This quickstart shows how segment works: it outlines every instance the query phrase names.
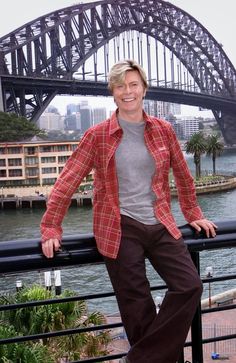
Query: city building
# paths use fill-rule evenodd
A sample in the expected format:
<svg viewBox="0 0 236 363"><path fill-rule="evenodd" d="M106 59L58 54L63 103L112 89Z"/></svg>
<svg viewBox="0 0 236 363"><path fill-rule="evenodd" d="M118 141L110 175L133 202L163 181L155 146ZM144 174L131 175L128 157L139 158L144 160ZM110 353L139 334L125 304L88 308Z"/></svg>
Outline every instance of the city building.
<svg viewBox="0 0 236 363"><path fill-rule="evenodd" d="M76 148L78 143L74 141L60 142L31 141L29 142L18 142L0 143L0 187L2 188L6 187L33 186L38 186L53 185L69 157ZM87 179L91 180L91 174Z"/></svg>
<svg viewBox="0 0 236 363"><path fill-rule="evenodd" d="M68 104L67 107L67 114L65 118L65 128L68 130L80 130L83 135L87 129L92 126L93 123L92 118L92 109L87 100L82 100L77 104Z"/></svg>
<svg viewBox="0 0 236 363"><path fill-rule="evenodd" d="M64 117L59 114L51 112L45 111L40 117L38 121L37 122L38 127L45 130L49 131L54 130L64 130Z"/></svg>
<svg viewBox="0 0 236 363"><path fill-rule="evenodd" d="M190 116L181 116L176 119L175 125L174 127L178 137L185 140L189 140L194 133L198 133L200 130L200 126L199 128L200 123L199 119L195 118L193 118Z"/></svg>
<svg viewBox="0 0 236 363"><path fill-rule="evenodd" d="M89 105L87 100L83 100L78 104L79 108L81 124L81 133L84 134L88 128L90 128L92 125L92 110L90 105Z"/></svg>
<svg viewBox="0 0 236 363"><path fill-rule="evenodd" d="M161 119L168 119L170 115L179 114L181 113L181 105L167 102L152 100L145 99L144 102L144 109L149 115L157 117Z"/></svg>
<svg viewBox="0 0 236 363"><path fill-rule="evenodd" d="M92 119L93 125L95 125L99 123L107 118L107 109L104 107L96 107L98 108L93 108L92 111Z"/></svg>
<svg viewBox="0 0 236 363"><path fill-rule="evenodd" d="M80 112L73 112L65 117L65 130L74 131L81 130L81 117Z"/></svg>

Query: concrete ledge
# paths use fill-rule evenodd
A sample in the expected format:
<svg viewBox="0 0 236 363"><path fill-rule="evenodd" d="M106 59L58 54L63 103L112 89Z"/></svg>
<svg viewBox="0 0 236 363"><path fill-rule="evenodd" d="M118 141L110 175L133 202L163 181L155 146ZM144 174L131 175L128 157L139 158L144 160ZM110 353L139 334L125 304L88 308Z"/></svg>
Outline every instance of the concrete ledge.
<svg viewBox="0 0 236 363"><path fill-rule="evenodd" d="M208 184L202 185L200 186L196 185L196 193L197 195L202 194L206 194L224 191L231 190L236 188L236 178L234 177L230 177L224 180L224 181L213 184ZM177 189L175 188L171 188L171 196L176 197L177 195Z"/></svg>
<svg viewBox="0 0 236 363"><path fill-rule="evenodd" d="M226 291L213 296L211 298L212 305L215 305L220 306L216 303L218 302L223 301L229 301L228 304L233 303L236 298L236 288L229 290ZM202 308L206 308L209 307L209 300L208 298L201 300L201 306Z"/></svg>

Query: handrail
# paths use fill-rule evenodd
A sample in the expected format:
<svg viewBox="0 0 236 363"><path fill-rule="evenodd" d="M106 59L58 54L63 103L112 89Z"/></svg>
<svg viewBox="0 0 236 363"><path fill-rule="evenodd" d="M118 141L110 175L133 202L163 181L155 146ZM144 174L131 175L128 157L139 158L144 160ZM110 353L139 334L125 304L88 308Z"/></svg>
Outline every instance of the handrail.
<svg viewBox="0 0 236 363"><path fill-rule="evenodd" d="M62 250L56 253L54 258L48 259L41 253L41 244L40 239L34 239L7 241L0 242L0 274L3 274L43 269L49 269L59 267L97 263L103 262L102 255L98 252L93 234L80 234L82 235L67 236L62 239ZM215 221L215 224L218 226L216 238L207 238L204 233L197 233L187 224L180 227L181 232L191 254L194 263L200 272L200 266L199 251L236 247L236 220ZM192 346L192 359L193 363L203 363L203 345L209 342L232 339L236 338L234 334L207 339L202 339L202 327L201 316L205 313L230 309L235 309L236 303L228 306L202 310L200 303L192 323L192 338L191 342L187 342L185 346ZM38 339L41 335L35 336L13 337L0 340L0 344L8 344L15 342ZM83 363L102 362L112 359L120 358L125 352L118 354L94 358L83 359ZM75 300L97 298L97 294L93 295L81 296L57 299L57 303L65 299ZM44 304L54 303L54 300L25 302L24 305L30 305L34 306ZM210 282L236 278L236 273L231 275L212 278ZM108 329L113 327L122 325L122 323L115 323L102 326L92 327L95 329ZM68 331L56 331L48 333L50 337L67 335ZM9 310L19 308L22 304L17 305L0 306L0 310ZM71 329L70 334L81 333L81 329ZM114 295L112 292L103 293L103 297L107 296ZM151 289L161 289L166 287L163 285ZM180 358L179 363L184 363L184 356ZM202 279L203 283L208 283L208 278ZM78 361L70 363L77 363Z"/></svg>
<svg viewBox="0 0 236 363"><path fill-rule="evenodd" d="M45 269L59 267L71 266L77 264L99 263L103 261L101 254L98 252L93 234L88 232L87 234L82 234L70 236L65 236L62 241L62 250L56 253L54 258L50 259L45 258L41 251L41 244L40 239L33 239L4 241L0 242L0 273L8 273L28 271L38 269ZM197 234L190 225L186 224L179 227L190 252L230 247L236 247L236 220L226 220L224 221L217 221L214 223L218 226L216 238L207 238L204 233Z"/></svg>

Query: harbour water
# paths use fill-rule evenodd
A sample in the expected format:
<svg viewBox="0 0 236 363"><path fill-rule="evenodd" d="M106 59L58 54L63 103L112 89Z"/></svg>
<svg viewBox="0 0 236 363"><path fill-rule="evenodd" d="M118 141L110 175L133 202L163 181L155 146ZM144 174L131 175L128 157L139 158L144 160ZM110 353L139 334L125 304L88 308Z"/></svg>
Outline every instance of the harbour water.
<svg viewBox="0 0 236 363"><path fill-rule="evenodd" d="M0 243L3 241L34 238L39 238L39 224L44 211L39 209L24 209L20 210L0 210ZM111 288L108 276L103 264L79 267L62 270L62 287L72 289L81 294L94 293L104 291L109 291ZM206 217L216 222L222 220L236 219L236 189L231 191L199 196L198 200ZM204 276L206 267L213 266L214 276L225 274L235 273L236 269L235 249L227 249L218 251L207 251L201 252L201 275ZM88 207L73 208L69 209L63 223L64 235L70 235L92 231L92 208ZM0 290L7 292L15 289L16 280L21 279L24 284L29 284L43 282L43 272L34 272L21 275L16 275L0 276ZM217 169L226 172L236 172L236 153L226 153L217 159ZM118 309L114 298L109 298L104 301L96 301L88 303L91 309L98 309L106 313L113 313ZM212 284L212 293L216 294L235 287L235 281L221 282ZM180 225L186 223L178 205L177 199L172 199L172 209L177 222ZM147 262L147 272L151 285L155 285L163 283ZM203 171L212 169L212 162L210 157L202 157L202 169ZM185 155L190 167L194 174L193 156ZM203 295L207 296L208 292L207 285ZM156 292L154 296L164 294Z"/></svg>

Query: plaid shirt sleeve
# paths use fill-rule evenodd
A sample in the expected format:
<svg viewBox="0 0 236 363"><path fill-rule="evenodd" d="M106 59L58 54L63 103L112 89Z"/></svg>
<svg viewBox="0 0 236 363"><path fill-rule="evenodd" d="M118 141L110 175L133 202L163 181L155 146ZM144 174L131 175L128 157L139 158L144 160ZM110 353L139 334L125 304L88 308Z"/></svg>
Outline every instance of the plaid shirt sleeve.
<svg viewBox="0 0 236 363"><path fill-rule="evenodd" d="M95 149L95 137L91 129L84 135L77 148L68 160L58 178L50 195L47 205L47 209L43 216L40 227L42 236L42 242L43 242L51 238L61 240L62 234L62 229L61 224L71 202L71 198L86 175L90 172L94 165Z"/></svg>
<svg viewBox="0 0 236 363"><path fill-rule="evenodd" d="M188 223L192 222L192 221L204 218L204 216L198 204L196 194L194 180L190 172L179 143L172 127L170 125L170 139L171 159L171 163L178 193L178 197L181 209L185 218Z"/></svg>

